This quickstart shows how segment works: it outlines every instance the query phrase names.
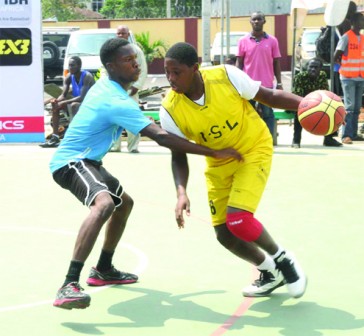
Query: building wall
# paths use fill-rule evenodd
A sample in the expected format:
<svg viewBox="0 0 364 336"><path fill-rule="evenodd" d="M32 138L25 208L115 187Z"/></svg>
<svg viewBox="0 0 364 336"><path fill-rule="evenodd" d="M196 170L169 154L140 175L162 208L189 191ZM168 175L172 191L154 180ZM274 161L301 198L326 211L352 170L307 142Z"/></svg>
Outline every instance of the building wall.
<svg viewBox="0 0 364 336"><path fill-rule="evenodd" d="M105 28L115 28L121 24L126 24L135 33L149 32L150 36L151 42L161 39L165 41L169 46L177 42L184 41L189 42L197 48L200 57L202 54L202 18L173 18L171 19L136 19L114 20L97 20L58 22L43 22L43 27L76 26L82 29ZM282 57L282 69L287 71L290 70L291 57L293 49L293 36L292 19L290 15L266 16L266 23L264 28L267 33L275 36L279 39ZM243 16L239 17L230 17L230 31L251 31L251 26L249 22L250 16ZM323 14L311 14L306 17L303 27L316 27L325 26ZM221 19L218 17L211 18L210 33L210 40L212 45L215 34L221 31ZM296 34L296 40L300 35L300 29ZM160 72L160 61L158 67Z"/></svg>

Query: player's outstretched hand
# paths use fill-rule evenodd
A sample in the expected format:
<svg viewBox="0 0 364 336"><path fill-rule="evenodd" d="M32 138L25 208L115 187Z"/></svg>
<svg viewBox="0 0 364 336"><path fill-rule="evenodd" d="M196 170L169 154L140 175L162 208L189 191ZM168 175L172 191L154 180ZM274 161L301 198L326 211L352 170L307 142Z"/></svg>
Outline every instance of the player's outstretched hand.
<svg viewBox="0 0 364 336"><path fill-rule="evenodd" d="M190 203L189 199L186 194L181 194L183 195L179 195L178 198L175 210L175 216L177 223L179 229L184 228L184 222L185 224L183 213L183 211L185 211L187 216L190 216Z"/></svg>
<svg viewBox="0 0 364 336"><path fill-rule="evenodd" d="M217 159L232 158L237 159L235 160L241 161L243 160L243 156L236 150L233 148L225 148L227 149L215 150L215 153L213 157Z"/></svg>

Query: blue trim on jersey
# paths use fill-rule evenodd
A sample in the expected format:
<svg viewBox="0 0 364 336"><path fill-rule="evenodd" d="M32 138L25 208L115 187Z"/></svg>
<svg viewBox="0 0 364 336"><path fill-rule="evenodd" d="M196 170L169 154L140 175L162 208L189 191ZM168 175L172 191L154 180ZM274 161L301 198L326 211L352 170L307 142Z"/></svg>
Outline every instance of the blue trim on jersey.
<svg viewBox="0 0 364 336"><path fill-rule="evenodd" d="M50 169L52 173L70 162L75 162L86 159L101 161L112 146L116 139L120 138L123 128L134 134L138 134L143 129L152 123L148 118L144 116L138 105L118 83L109 79L108 76L100 79L91 87L82 103L78 112L73 119L66 132L65 136L50 162Z"/></svg>

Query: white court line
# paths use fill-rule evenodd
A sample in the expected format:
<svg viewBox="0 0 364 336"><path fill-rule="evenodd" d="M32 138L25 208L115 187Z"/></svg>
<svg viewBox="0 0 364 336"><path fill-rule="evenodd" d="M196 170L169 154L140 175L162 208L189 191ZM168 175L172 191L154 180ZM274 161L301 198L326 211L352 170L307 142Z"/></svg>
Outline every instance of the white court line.
<svg viewBox="0 0 364 336"><path fill-rule="evenodd" d="M28 232L42 232L59 234L66 235L76 236L78 233L70 231L62 230L56 230L44 228L28 227L20 227L4 226L0 226L0 231L5 231ZM122 243L121 242L120 246L129 250L135 254L139 258L139 263L132 273L140 274L144 272L147 267L148 263L148 258L141 250L130 244ZM52 304L54 300L47 300L30 303L26 303L13 306L0 307L0 312L6 312L19 310L24 309L37 307L38 306ZM106 289L114 285L108 285L95 288L87 291L87 293L95 293Z"/></svg>

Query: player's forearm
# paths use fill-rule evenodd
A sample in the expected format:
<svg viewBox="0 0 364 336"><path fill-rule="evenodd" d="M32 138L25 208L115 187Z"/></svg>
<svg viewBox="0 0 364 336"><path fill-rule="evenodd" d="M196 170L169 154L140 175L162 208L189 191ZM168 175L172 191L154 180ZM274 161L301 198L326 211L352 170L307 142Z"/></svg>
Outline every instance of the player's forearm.
<svg viewBox="0 0 364 336"><path fill-rule="evenodd" d="M297 110L298 106L302 99L303 98L299 96L282 90L273 90L262 87L260 88L254 99L263 104L274 108L278 108L288 110Z"/></svg>
<svg viewBox="0 0 364 336"><path fill-rule="evenodd" d="M291 93L280 90L273 94L272 105L272 107L278 108L286 110L297 110L298 106L302 99L303 98L299 96Z"/></svg>
<svg viewBox="0 0 364 336"><path fill-rule="evenodd" d="M166 147L172 150L177 152L188 153L206 156L214 157L218 156L218 151L209 148L204 146L198 145L185 139L168 132L162 129L158 126L152 123L146 127L142 130L140 132L142 135L147 136L158 143L161 146Z"/></svg>
<svg viewBox="0 0 364 336"><path fill-rule="evenodd" d="M166 133L168 134L162 134L158 136L155 140L159 145L169 148L173 150L181 152L212 157L216 157L216 151L210 148L196 144L187 140L172 134Z"/></svg>
<svg viewBox="0 0 364 336"><path fill-rule="evenodd" d="M172 153L172 168L173 176L177 194L177 197L188 194L186 192L189 175L189 169L187 161L187 158L185 154L177 155L177 156Z"/></svg>

